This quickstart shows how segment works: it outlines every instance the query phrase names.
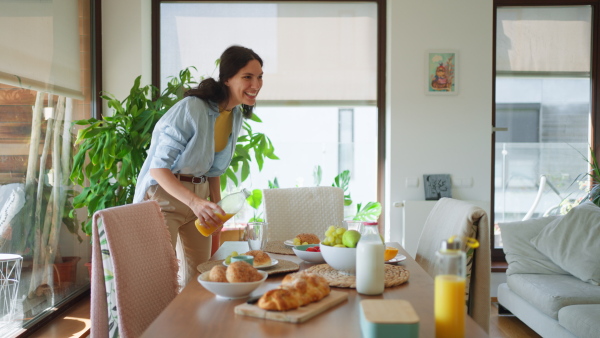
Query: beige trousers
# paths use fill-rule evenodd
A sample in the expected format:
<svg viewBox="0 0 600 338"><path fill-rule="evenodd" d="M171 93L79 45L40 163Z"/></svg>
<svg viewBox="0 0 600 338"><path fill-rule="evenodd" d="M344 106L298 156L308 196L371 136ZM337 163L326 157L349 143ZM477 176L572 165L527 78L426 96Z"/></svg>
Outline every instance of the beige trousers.
<svg viewBox="0 0 600 338"><path fill-rule="evenodd" d="M211 252L211 237L204 237L196 228L194 223L197 217L188 206L169 194L159 185L153 185L148 188L144 199L157 201L165 218L165 221L171 236L171 242L181 263L179 273L181 280L181 287L185 286L198 273L197 266L209 260ZM200 197L206 199L209 194L209 183L198 184L194 184L190 182L181 182L185 187Z"/></svg>

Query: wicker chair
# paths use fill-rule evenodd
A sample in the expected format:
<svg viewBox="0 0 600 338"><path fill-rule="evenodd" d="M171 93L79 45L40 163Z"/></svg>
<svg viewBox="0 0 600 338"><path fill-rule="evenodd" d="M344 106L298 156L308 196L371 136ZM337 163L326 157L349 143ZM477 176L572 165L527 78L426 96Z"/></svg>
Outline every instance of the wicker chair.
<svg viewBox="0 0 600 338"><path fill-rule="evenodd" d="M149 201L140 203L110 208L96 212L93 219L93 238L91 296L91 314L92 322L91 333L93 337L138 337L170 302L177 295L179 287L177 279L178 264L163 217L157 202Z"/></svg>
<svg viewBox="0 0 600 338"><path fill-rule="evenodd" d="M281 189L267 189L263 191L266 219L268 223L268 241L283 241L293 239L298 233L312 233L322 238L327 228L331 225L342 226L344 214L344 194L341 188L326 186L314 187L291 188Z"/></svg>

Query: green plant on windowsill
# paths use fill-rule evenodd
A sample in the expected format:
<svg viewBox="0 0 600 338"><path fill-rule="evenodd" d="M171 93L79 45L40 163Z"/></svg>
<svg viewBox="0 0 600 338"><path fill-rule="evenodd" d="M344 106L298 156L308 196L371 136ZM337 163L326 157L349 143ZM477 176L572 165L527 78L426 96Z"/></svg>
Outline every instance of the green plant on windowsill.
<svg viewBox="0 0 600 338"><path fill-rule="evenodd" d="M588 200L592 201L596 205L600 206L600 168L594 151L591 147L589 148L590 156L589 160L585 155L581 154L584 159L589 165L589 171L582 175L579 181L584 188L587 192L587 193L583 200Z"/></svg>
<svg viewBox="0 0 600 338"><path fill-rule="evenodd" d="M152 85L140 86L141 76L136 78L128 96L122 102L109 94L101 95L113 112L112 116L106 116L101 119L76 120L74 124L86 127L79 130L75 144L77 146L70 178L74 183L82 188L81 193L75 197L73 204L76 209L87 208L87 220L81 224L82 231L90 237L92 232L92 216L96 211L111 207L132 203L137 179L141 168L146 158L154 127L160 118L177 102L183 98L183 93L197 83L192 78L190 68L186 68L176 77L172 77L165 90L159 94L159 89ZM241 134L238 138L232 163L221 179L223 190L228 178L236 185L247 178L250 161L256 161L261 171L265 158L276 159L271 141L263 133L253 133L249 123L245 120L243 127L247 134ZM256 114L251 121L261 122ZM236 179L239 172L241 179Z"/></svg>
<svg viewBox="0 0 600 338"><path fill-rule="evenodd" d="M571 209L588 200L600 207L600 166L597 160L594 150L589 146L589 158L577 150L588 165L590 170L577 176L571 184L578 184L580 190L585 190L585 196L578 198L565 197L560 203L558 207L551 209L552 210L558 210L557 214L563 215L568 213ZM548 216L552 214L550 211L543 215Z"/></svg>

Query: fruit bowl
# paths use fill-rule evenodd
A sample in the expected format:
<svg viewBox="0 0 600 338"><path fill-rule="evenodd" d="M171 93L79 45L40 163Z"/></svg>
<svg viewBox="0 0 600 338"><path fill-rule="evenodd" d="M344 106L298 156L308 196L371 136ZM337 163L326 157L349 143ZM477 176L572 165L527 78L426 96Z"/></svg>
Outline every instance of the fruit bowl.
<svg viewBox="0 0 600 338"><path fill-rule="evenodd" d="M260 280L255 282L239 283L211 282L209 279L210 270L198 276L199 283L206 289L221 298L231 299L246 298L264 282L268 276L267 272L259 271L264 277Z"/></svg>
<svg viewBox="0 0 600 338"><path fill-rule="evenodd" d="M339 272L343 274L350 275L355 275L356 269L356 248L339 247L329 246L321 244L321 252L324 259L326 263Z"/></svg>
<svg viewBox="0 0 600 338"><path fill-rule="evenodd" d="M299 245L292 248L294 252L297 256L305 261L312 263L325 263L325 261L321 253L322 252L314 252L306 251L307 248L312 247L319 247L319 244L309 244L307 245Z"/></svg>

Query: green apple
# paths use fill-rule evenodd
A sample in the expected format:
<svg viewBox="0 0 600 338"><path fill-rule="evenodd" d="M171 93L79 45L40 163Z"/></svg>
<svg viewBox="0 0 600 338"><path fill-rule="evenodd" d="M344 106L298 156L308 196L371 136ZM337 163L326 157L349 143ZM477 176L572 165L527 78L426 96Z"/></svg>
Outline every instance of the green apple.
<svg viewBox="0 0 600 338"><path fill-rule="evenodd" d="M361 235L358 231L354 230L349 230L345 232L344 233L342 237L342 242L345 247L351 248L355 248L357 244L360 239Z"/></svg>

